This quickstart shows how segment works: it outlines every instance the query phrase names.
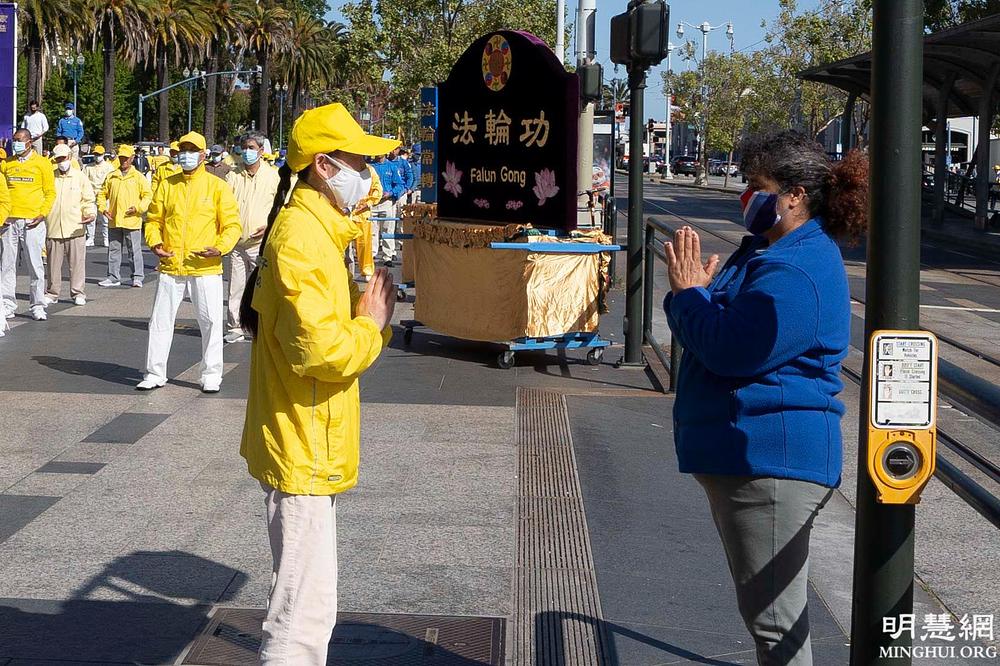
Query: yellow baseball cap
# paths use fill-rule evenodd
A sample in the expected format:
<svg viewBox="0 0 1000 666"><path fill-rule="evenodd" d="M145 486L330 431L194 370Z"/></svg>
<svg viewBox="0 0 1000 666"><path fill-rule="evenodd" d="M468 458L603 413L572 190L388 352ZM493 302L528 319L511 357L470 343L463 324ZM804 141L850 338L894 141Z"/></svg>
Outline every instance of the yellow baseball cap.
<svg viewBox="0 0 1000 666"><path fill-rule="evenodd" d="M102 144L99 144L95 145L92 151L94 155L103 155L107 152L106 151Z"/></svg>
<svg viewBox="0 0 1000 666"><path fill-rule="evenodd" d="M120 144L118 148L117 154L119 158L125 158L134 157L135 153L133 145L124 144Z"/></svg>
<svg viewBox="0 0 1000 666"><path fill-rule="evenodd" d="M340 150L357 155L370 156L386 154L400 145L399 140L387 139L366 134L361 127L341 103L335 103L308 110L302 113L293 125L287 150L286 161L292 172L298 172L308 166L315 155Z"/></svg>
<svg viewBox="0 0 1000 666"><path fill-rule="evenodd" d="M179 152L179 143L176 141L174 141L169 144L169 150L175 152Z"/></svg>
<svg viewBox="0 0 1000 666"><path fill-rule="evenodd" d="M188 143L196 146L200 150L205 151L207 146L205 137L196 132L189 132L179 138L177 142L178 148L182 144Z"/></svg>

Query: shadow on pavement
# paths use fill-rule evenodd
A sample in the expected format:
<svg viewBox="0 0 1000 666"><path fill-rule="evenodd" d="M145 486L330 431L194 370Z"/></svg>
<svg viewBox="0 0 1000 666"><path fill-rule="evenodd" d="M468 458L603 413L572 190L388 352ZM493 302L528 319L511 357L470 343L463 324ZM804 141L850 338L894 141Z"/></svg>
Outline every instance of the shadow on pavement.
<svg viewBox="0 0 1000 666"><path fill-rule="evenodd" d="M123 366L118 364L80 359L68 359L52 356L33 356L32 359L41 365L74 376L85 376L123 385L134 385L142 379L142 373L136 368Z"/></svg>
<svg viewBox="0 0 1000 666"><path fill-rule="evenodd" d="M193 554L178 551L154 552L146 551L118 557L64 601L37 599L0 599L0 659L13 659L15 663L35 663L45 660L108 664L173 663L205 623L212 604L230 601L246 583L248 577L243 572Z"/></svg>
<svg viewBox="0 0 1000 666"><path fill-rule="evenodd" d="M111 319L112 322L131 329L141 331L145 334L148 332L148 321L145 319L140 320L130 319ZM182 323L175 323L174 335L182 335L194 337L200 337L200 331L196 324L191 325Z"/></svg>
<svg viewBox="0 0 1000 666"><path fill-rule="evenodd" d="M581 662L581 655L566 653L566 645L584 644L588 641L580 641L581 635L594 635L600 644L595 646L598 666L629 666L620 660L615 639L621 637L650 647L665 653L662 661L666 662L670 655L693 662L715 666L733 666L734 662L724 661L701 655L681 647L656 639L620 625L588 616L558 611L547 611L535 615L534 637L535 647L535 666L565 666ZM580 625L588 626L590 631L580 629ZM568 628L567 623L574 625Z"/></svg>

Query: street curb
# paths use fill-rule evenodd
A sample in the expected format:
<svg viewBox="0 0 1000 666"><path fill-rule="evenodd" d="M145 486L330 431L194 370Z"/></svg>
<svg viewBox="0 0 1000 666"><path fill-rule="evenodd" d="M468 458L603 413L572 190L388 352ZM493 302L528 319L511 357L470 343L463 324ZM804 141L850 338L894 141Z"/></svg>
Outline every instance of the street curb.
<svg viewBox="0 0 1000 666"><path fill-rule="evenodd" d="M712 185L707 185L703 186L697 185L692 182L686 182L674 180L668 180L661 178L649 178L650 182L663 185L672 185L705 191L713 191L728 194L737 194L738 190Z"/></svg>
<svg viewBox="0 0 1000 666"><path fill-rule="evenodd" d="M938 229L922 224L921 233L923 238L938 241L944 245L962 249L983 258L995 259L1000 252L1000 239L994 241L984 234L983 238L965 238L948 233L947 229Z"/></svg>

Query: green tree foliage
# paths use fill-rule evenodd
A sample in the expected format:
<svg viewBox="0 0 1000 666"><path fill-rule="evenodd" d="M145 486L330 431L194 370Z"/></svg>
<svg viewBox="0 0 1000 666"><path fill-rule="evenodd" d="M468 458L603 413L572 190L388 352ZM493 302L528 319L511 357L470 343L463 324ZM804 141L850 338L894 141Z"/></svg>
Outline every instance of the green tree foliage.
<svg viewBox="0 0 1000 666"><path fill-rule="evenodd" d="M966 22L983 18L990 15L1000 13L1000 0L925 0L925 27L928 31L932 32L948 28Z"/></svg>
<svg viewBox="0 0 1000 666"><path fill-rule="evenodd" d="M354 108L370 110L375 121L380 122L386 112L387 133L396 133L399 127L413 127L416 122L414 103L421 87L435 84L445 79L452 65L472 41L490 31L503 28L530 31L550 44L555 42L555 0L355 0L342 8L349 30L343 63Z"/></svg>

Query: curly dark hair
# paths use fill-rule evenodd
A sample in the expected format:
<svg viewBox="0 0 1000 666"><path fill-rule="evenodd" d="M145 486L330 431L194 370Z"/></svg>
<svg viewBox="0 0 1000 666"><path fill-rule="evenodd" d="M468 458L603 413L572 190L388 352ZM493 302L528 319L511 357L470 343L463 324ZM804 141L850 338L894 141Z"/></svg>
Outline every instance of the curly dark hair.
<svg viewBox="0 0 1000 666"><path fill-rule="evenodd" d="M832 236L855 245L866 233L868 221L868 159L866 154L858 150L851 150L840 162L832 162L818 143L803 133L793 130L782 130L751 136L744 140L739 147L742 156L740 167L744 175L765 177L775 180L783 191L798 186L806 191L810 212L813 216L821 218L825 231Z"/></svg>

